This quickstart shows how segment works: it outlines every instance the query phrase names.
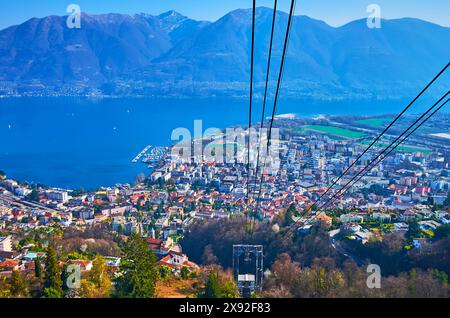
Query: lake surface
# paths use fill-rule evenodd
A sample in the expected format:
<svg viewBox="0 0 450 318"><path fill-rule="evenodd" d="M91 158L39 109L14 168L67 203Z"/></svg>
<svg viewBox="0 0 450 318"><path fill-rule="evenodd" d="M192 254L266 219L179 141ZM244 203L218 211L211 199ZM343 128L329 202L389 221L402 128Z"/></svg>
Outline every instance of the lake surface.
<svg viewBox="0 0 450 318"><path fill-rule="evenodd" d="M186 127L193 133L194 120L203 120L203 129L214 127L222 128L248 123L248 104L247 100L221 99L125 99L51 98L0 98L0 170L4 170L8 176L22 181L37 182L57 187L94 189L102 185L109 186L118 183L132 183L137 175L149 172L142 163L132 164L131 160L147 145L167 146L173 143L170 139L173 128ZM407 103L403 101L347 102L315 102L303 100L279 101L277 114L295 113L301 116L310 116L320 114L350 114L361 115L390 113L401 110ZM256 121L260 119L261 111L257 109L253 116ZM261 102L255 101L254 109L261 108Z"/></svg>

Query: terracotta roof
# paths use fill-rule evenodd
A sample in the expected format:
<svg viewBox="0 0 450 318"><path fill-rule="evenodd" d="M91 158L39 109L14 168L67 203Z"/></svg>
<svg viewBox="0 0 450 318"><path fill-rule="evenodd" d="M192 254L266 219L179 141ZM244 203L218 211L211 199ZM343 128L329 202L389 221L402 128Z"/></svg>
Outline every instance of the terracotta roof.
<svg viewBox="0 0 450 318"><path fill-rule="evenodd" d="M91 264L92 262L88 260L71 260L70 263L73 264L80 265L80 266L85 268Z"/></svg>
<svg viewBox="0 0 450 318"><path fill-rule="evenodd" d="M15 267L19 265L19 262L20 261L11 259L7 259L2 262L0 262L0 267L4 267L11 268Z"/></svg>
<svg viewBox="0 0 450 318"><path fill-rule="evenodd" d="M145 241L148 243L152 244L159 245L163 243L163 240L152 238L145 238Z"/></svg>

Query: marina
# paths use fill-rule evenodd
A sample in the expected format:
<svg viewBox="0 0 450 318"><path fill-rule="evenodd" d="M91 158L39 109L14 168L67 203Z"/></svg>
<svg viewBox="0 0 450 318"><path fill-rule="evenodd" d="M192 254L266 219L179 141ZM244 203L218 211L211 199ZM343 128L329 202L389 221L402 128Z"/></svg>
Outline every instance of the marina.
<svg viewBox="0 0 450 318"><path fill-rule="evenodd" d="M149 145L145 147L132 161L132 163L137 163L141 158L151 147L151 145Z"/></svg>
<svg viewBox="0 0 450 318"><path fill-rule="evenodd" d="M147 155L146 153L142 162L148 165L146 166L151 169L155 167L165 155L167 152L167 147L154 147Z"/></svg>
<svg viewBox="0 0 450 318"><path fill-rule="evenodd" d="M142 162L142 163L146 164L148 168L153 168L165 155L167 151L167 147L156 146L154 147L150 145L148 145L132 160L132 163L138 163L143 157Z"/></svg>

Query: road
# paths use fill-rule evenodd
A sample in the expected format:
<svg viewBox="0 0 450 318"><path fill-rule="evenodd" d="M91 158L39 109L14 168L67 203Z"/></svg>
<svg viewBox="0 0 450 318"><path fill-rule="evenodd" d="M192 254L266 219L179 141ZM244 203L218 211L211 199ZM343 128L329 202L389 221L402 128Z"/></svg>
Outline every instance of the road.
<svg viewBox="0 0 450 318"><path fill-rule="evenodd" d="M339 253L352 260L359 266L360 266L364 265L364 261L359 257L351 254L343 248L339 241L335 236L341 231L338 229L329 232L331 246Z"/></svg>
<svg viewBox="0 0 450 318"><path fill-rule="evenodd" d="M29 207L44 210L50 212L59 212L55 210L42 205L37 203L28 201L23 199L23 198L10 194L3 194L1 195L0 196L0 200L5 202L11 205L15 202L20 203Z"/></svg>

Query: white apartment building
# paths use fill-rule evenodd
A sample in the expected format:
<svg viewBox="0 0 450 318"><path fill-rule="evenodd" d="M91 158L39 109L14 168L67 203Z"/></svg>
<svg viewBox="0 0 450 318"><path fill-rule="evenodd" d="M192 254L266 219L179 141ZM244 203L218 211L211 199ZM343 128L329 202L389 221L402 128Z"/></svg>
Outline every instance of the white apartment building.
<svg viewBox="0 0 450 318"><path fill-rule="evenodd" d="M11 252L12 250L12 240L11 236L8 236L4 237L0 237L0 251L5 252Z"/></svg>

